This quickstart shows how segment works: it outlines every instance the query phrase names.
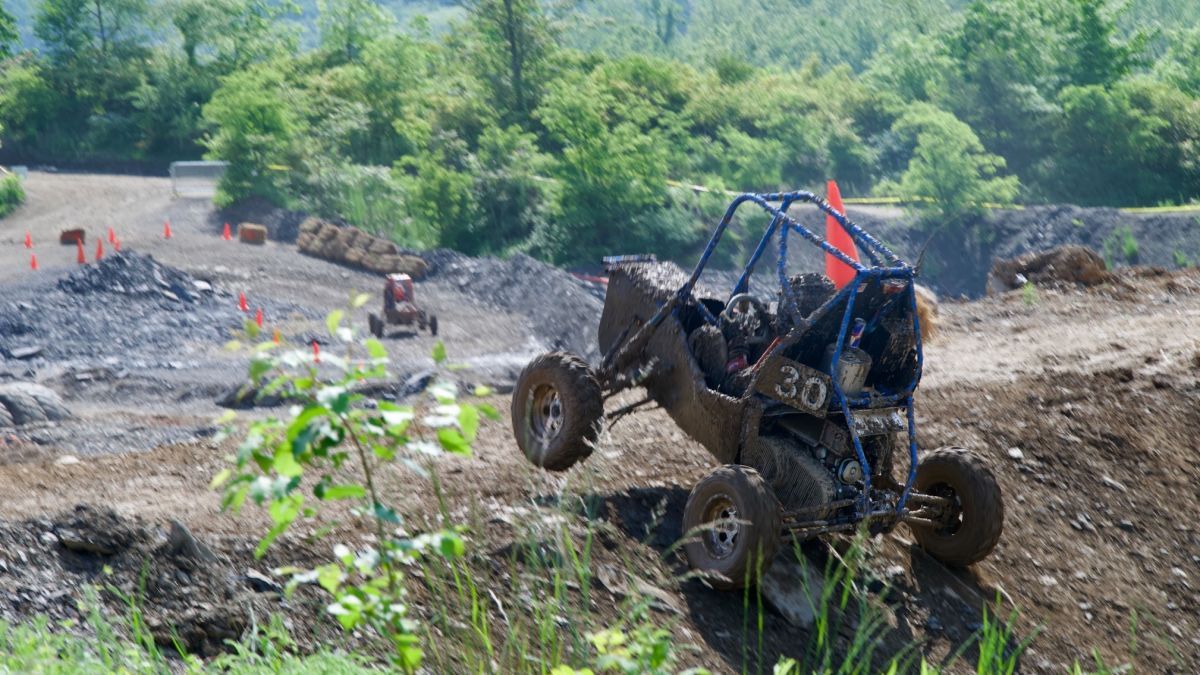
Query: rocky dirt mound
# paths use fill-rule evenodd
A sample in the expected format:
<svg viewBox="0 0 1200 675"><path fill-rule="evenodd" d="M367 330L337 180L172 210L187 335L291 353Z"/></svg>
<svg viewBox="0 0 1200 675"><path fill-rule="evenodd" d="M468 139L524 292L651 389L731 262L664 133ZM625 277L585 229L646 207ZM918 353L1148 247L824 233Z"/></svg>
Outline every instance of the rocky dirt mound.
<svg viewBox="0 0 1200 675"><path fill-rule="evenodd" d="M315 257L380 273L406 273L418 279L426 275L428 265L419 257L403 253L395 243L366 233L354 227L343 227L314 218L309 218L300 225L297 245L302 252Z"/></svg>
<svg viewBox="0 0 1200 675"><path fill-rule="evenodd" d="M131 368L159 365L175 370L183 367L193 349L190 343L219 347L241 328L247 316L238 311L236 297L184 272L159 263L152 258L129 250L75 270L55 282L40 280L8 287L0 309L0 358L0 365L36 365L59 361L84 361L94 366L97 359L111 358ZM298 313L311 314L294 305L258 300L269 318Z"/></svg>
<svg viewBox="0 0 1200 675"><path fill-rule="evenodd" d="M524 254L518 254L507 260L448 255L444 252L435 252L436 279L451 286L468 295L501 311L523 315L543 341L542 347L547 350L565 349L576 353L591 361L598 360L597 332L603 301L592 292L588 284L563 270L538 261Z"/></svg>
<svg viewBox="0 0 1200 675"><path fill-rule="evenodd" d="M137 297L162 297L172 301L191 303L198 302L206 295L212 294L213 288L208 282L200 281L181 271L161 265L150 256L130 251L106 257L95 265L85 266L59 280L57 285L60 290L78 294L108 293Z"/></svg>
<svg viewBox="0 0 1200 675"><path fill-rule="evenodd" d="M126 611L128 599L137 602L157 643L171 651L176 637L190 653L208 656L229 649L227 641L239 639L256 617L263 618L285 610L277 583L264 576L238 567L226 557L216 554L177 522L160 525L123 517L110 509L81 505L52 519L0 524L0 596L0 618L14 622L40 614L56 621L82 619L89 609L87 587L100 589L99 601L119 612Z"/></svg>
<svg viewBox="0 0 1200 675"><path fill-rule="evenodd" d="M1049 250L1025 254L1016 258L996 261L991 270L988 282L989 293L996 293L1019 288L1027 282L1038 285L1079 284L1090 286L1101 284L1111 279L1104 259L1094 251L1084 246L1067 245L1053 248Z"/></svg>

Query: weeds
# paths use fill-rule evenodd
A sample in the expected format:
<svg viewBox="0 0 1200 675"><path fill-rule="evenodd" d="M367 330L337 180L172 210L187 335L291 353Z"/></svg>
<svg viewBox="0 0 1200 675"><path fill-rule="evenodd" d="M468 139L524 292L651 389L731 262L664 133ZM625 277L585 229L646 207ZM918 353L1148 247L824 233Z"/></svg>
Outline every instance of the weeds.
<svg viewBox="0 0 1200 675"><path fill-rule="evenodd" d="M1129 265L1138 265L1140 258L1139 245L1131 227L1127 225L1115 229L1104 242L1104 250L1106 262L1110 268L1115 266L1115 263L1119 262Z"/></svg>
<svg viewBox="0 0 1200 675"><path fill-rule="evenodd" d="M1021 288L1022 299L1025 305L1031 307L1036 306L1040 300L1036 286L1031 281L1026 281Z"/></svg>
<svg viewBox="0 0 1200 675"><path fill-rule="evenodd" d="M356 342L354 329L342 325L344 311L334 311L325 321L331 337L345 348L344 355L326 354L320 361L306 350L283 350L268 340L255 346L249 369L249 384L265 393L287 392L295 404L284 419L270 417L250 423L232 465L215 478L212 486L223 488L222 507L236 512L248 498L267 509L273 524L254 552L259 557L297 521L318 520L323 507L340 500L353 505L352 514L373 530L374 541L333 545L333 559L312 569L287 568L278 572L289 575L288 594L300 584L317 582L332 598L327 610L345 630L372 629L394 647L394 665L407 672L418 670L423 655L405 597L406 569L417 565L426 555L437 554L450 561L464 554L465 546L455 527L411 537L404 532L399 514L386 503L374 477L382 464L397 460L424 474L416 459L443 451L469 455L481 416L498 417L492 408L456 402L457 386L445 377L434 381L428 390L433 401L413 407L381 402L372 405L354 389L362 383L387 378L387 352L380 341L370 338ZM445 346L438 342L433 355L436 364L446 362ZM245 331L251 341L260 337L256 324L247 321ZM323 380L318 364L338 374L330 381ZM370 298L365 294L353 298L352 307L359 308Z"/></svg>

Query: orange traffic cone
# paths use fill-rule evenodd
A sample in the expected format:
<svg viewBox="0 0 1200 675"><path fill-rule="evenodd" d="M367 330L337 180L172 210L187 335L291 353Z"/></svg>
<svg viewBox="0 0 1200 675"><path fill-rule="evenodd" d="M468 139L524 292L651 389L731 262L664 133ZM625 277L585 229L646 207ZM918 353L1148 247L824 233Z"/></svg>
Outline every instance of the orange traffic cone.
<svg viewBox="0 0 1200 675"><path fill-rule="evenodd" d="M245 293L243 292L239 292L239 296L238 307L240 311L248 313L249 309Z"/></svg>
<svg viewBox="0 0 1200 675"><path fill-rule="evenodd" d="M96 262L100 262L103 257L104 253L103 244L102 240L98 239L95 254L95 258Z"/></svg>
<svg viewBox="0 0 1200 675"><path fill-rule="evenodd" d="M825 239L834 247L845 253L850 258L855 261L860 260L852 237L835 217L827 215ZM826 253L825 257L826 269L826 275L834 284L839 289L845 286L855 278L856 273L854 269L831 254ZM827 201L833 209L844 216L845 212L838 187L835 181L829 180L827 186Z"/></svg>
<svg viewBox="0 0 1200 675"><path fill-rule="evenodd" d="M37 271L39 268L36 256L36 253L31 255L30 267L32 271Z"/></svg>
<svg viewBox="0 0 1200 675"><path fill-rule="evenodd" d="M113 242L113 247L116 252L120 252L121 250L121 244L119 239L115 239Z"/></svg>
<svg viewBox="0 0 1200 675"><path fill-rule="evenodd" d="M108 240L111 245L115 245L117 240L114 229L110 226L108 229Z"/></svg>
<svg viewBox="0 0 1200 675"><path fill-rule="evenodd" d="M230 224L225 222L222 237L222 239L229 242L232 238Z"/></svg>
<svg viewBox="0 0 1200 675"><path fill-rule="evenodd" d="M169 239L172 237L172 233L169 219L164 221L163 236L165 239Z"/></svg>
<svg viewBox="0 0 1200 675"><path fill-rule="evenodd" d="M312 343L312 347L314 355L314 359L315 363L320 363L320 350L318 342L315 339Z"/></svg>
<svg viewBox="0 0 1200 675"><path fill-rule="evenodd" d="M77 263L82 265L87 263L86 256L83 248L82 239L76 239L77 247Z"/></svg>
<svg viewBox="0 0 1200 675"><path fill-rule="evenodd" d="M264 317L262 308L258 308L256 312L255 321L257 325L260 330L263 326L264 322Z"/></svg>
<svg viewBox="0 0 1200 675"><path fill-rule="evenodd" d="M33 246L32 242L31 233L27 230L24 241L24 245L26 249L31 249Z"/></svg>
<svg viewBox="0 0 1200 675"><path fill-rule="evenodd" d="M281 344L281 334L279 329L275 328L273 332L273 341L275 345Z"/></svg>

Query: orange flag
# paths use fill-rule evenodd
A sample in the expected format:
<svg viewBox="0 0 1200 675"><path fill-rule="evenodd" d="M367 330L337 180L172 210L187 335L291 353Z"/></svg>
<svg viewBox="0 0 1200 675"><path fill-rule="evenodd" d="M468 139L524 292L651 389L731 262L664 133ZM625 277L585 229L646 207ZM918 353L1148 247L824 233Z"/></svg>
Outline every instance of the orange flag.
<svg viewBox="0 0 1200 675"><path fill-rule="evenodd" d="M825 239L834 247L846 253L851 259L858 261L859 259L855 245L851 236L834 217L827 215ZM852 281L856 274L855 270L831 254L826 253L826 276L834 283L835 287L840 289ZM827 184L827 201L833 209L844 215L845 211L836 181L830 180Z"/></svg>

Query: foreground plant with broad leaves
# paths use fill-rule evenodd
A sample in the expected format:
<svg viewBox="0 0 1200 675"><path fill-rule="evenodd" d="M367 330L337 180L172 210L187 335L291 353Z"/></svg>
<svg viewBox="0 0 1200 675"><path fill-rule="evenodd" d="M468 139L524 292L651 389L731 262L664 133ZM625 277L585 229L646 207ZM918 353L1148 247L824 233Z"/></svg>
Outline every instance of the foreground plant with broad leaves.
<svg viewBox="0 0 1200 675"><path fill-rule="evenodd" d="M353 328L343 325L344 311L334 311L325 321L333 341L345 349L340 354L288 349L267 341L252 346L248 388L255 396L282 395L292 404L284 415L249 423L232 465L214 478L213 487L223 489L222 507L237 513L248 499L267 508L273 524L255 550L260 558L277 539L301 521L315 522L327 538L336 526L324 520L322 510L335 502L351 502L353 516L370 525L374 541L334 543L330 562L311 569L288 568L277 571L290 577L287 588L289 595L299 584L317 583L333 597L326 610L348 631L367 629L376 631L394 646L394 664L409 673L421 666L422 652L406 602L405 569L429 554L453 559L464 554L464 542L456 530L443 530L412 537L405 531L400 515L387 502L377 483L378 470L385 464L400 462L419 475L427 475L420 462L444 452L470 454L481 416L499 417L492 407L459 402L456 384L446 377L446 351L439 342L432 357L443 370L430 384L426 398L411 406L372 400L358 392L364 384L388 378L388 353L380 341L370 338L360 340ZM252 342L261 336L257 326L247 321L246 336ZM353 298L352 308L360 308L370 297L364 294ZM229 343L231 349L245 349L243 341ZM479 387L475 395L487 395L487 390Z"/></svg>

